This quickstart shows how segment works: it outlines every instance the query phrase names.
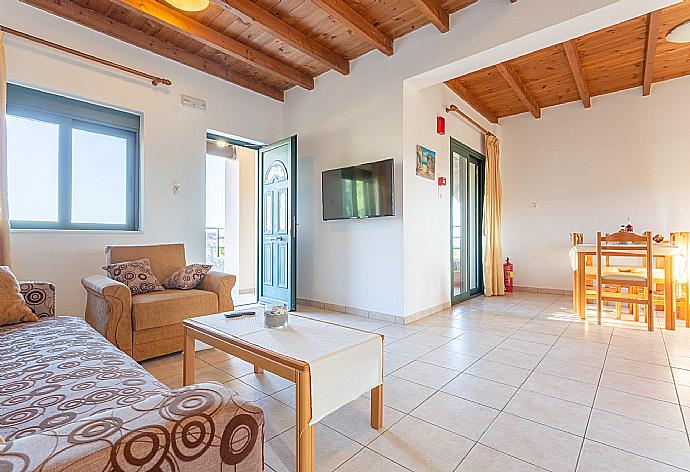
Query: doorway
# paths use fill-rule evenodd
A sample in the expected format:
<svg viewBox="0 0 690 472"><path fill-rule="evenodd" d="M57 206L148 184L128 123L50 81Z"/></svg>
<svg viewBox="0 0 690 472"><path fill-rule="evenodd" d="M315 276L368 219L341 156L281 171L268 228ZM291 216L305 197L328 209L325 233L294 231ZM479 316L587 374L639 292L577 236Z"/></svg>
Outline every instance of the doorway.
<svg viewBox="0 0 690 472"><path fill-rule="evenodd" d="M256 270L257 260L256 237L256 174L258 146L233 140L213 133L208 133L206 152L206 225L205 252L206 264L213 264L213 269L235 275L237 279L232 295L235 306L255 303L257 299L256 288Z"/></svg>
<svg viewBox="0 0 690 472"><path fill-rule="evenodd" d="M455 304L483 293L482 231L484 190L484 156L451 137L450 142L451 166L451 202L450 206L451 218L451 302Z"/></svg>

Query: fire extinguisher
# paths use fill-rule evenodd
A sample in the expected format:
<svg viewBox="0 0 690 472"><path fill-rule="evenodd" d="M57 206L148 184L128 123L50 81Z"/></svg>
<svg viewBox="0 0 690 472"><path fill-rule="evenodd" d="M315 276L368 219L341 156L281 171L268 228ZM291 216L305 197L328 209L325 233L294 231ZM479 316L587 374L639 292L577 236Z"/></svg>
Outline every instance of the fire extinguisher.
<svg viewBox="0 0 690 472"><path fill-rule="evenodd" d="M503 266L504 276L505 292L513 292L513 266L508 257Z"/></svg>

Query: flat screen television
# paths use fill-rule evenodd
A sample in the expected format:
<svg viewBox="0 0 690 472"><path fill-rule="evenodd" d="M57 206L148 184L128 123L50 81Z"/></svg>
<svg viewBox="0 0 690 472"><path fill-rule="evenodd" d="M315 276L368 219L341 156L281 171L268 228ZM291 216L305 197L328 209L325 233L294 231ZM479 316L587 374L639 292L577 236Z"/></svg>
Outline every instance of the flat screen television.
<svg viewBox="0 0 690 472"><path fill-rule="evenodd" d="M394 181L393 158L354 166L324 171L322 175L322 204L324 221L335 220L368 218L388 216L394 216Z"/></svg>

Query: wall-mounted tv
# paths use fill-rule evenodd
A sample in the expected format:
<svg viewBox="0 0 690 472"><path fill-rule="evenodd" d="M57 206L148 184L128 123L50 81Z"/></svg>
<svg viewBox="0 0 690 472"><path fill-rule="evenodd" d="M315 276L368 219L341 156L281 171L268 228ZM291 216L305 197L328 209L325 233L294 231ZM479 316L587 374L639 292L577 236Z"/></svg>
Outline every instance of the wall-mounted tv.
<svg viewBox="0 0 690 472"><path fill-rule="evenodd" d="M323 215L324 221L332 220L369 218L387 216L394 216L394 165L393 158L354 166L324 171L322 175L322 193Z"/></svg>

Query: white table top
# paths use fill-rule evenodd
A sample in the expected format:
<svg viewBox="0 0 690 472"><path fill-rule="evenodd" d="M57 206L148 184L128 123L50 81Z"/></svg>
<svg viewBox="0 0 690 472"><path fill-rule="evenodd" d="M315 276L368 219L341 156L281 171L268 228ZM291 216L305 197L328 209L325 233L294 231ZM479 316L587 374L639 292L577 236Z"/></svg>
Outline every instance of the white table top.
<svg viewBox="0 0 690 472"><path fill-rule="evenodd" d="M373 388L383 383L383 339L382 335L309 318L290 313L288 325L282 328L264 328L264 307L252 307L251 311L256 311L256 315L227 319L222 313L192 318L194 322L276 354L308 363L310 371L312 408L310 424L316 423L332 412L352 401Z"/></svg>

